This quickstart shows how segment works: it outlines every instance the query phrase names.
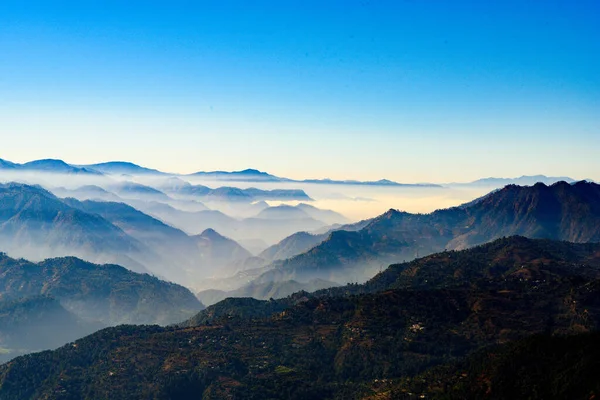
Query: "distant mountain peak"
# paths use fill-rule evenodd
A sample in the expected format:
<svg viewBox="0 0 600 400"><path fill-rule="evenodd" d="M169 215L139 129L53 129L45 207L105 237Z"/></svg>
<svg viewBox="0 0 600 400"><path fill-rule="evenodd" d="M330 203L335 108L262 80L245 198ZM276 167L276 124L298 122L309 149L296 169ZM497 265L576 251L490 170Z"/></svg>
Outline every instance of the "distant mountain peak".
<svg viewBox="0 0 600 400"><path fill-rule="evenodd" d="M125 161L108 161L110 162L99 163L95 165L103 165L107 166L111 165L118 166L140 167L140 166L131 162Z"/></svg>
<svg viewBox="0 0 600 400"><path fill-rule="evenodd" d="M565 187L572 186L576 183L570 183L561 180L561 181L556 182L550 185L546 185L548 186L553 187Z"/></svg>
<svg viewBox="0 0 600 400"><path fill-rule="evenodd" d="M71 165L59 159L43 159L31 161L23 164L19 164L0 159L0 169L15 171L32 171L50 173L79 174L102 175L100 172L85 168Z"/></svg>
<svg viewBox="0 0 600 400"><path fill-rule="evenodd" d="M160 171L140 166L131 162L125 161L110 161L101 163L80 166L104 173L109 174L116 174L149 175L163 175L164 173Z"/></svg>
<svg viewBox="0 0 600 400"><path fill-rule="evenodd" d="M260 171L256 169L249 169L251 168L236 172L242 174L257 175L269 175L268 173Z"/></svg>
<svg viewBox="0 0 600 400"><path fill-rule="evenodd" d="M71 165L62 160L58 159L41 159L28 162L17 166L17 168L28 170L33 170L50 172L55 173L77 173L75 174L83 173L88 174L101 175L101 173L84 167L79 167Z"/></svg>
<svg viewBox="0 0 600 400"><path fill-rule="evenodd" d="M234 240L227 237L221 234L212 228L207 228L200 234L195 237L205 239L212 241L227 242L235 243L237 246L238 244Z"/></svg>
<svg viewBox="0 0 600 400"><path fill-rule="evenodd" d="M396 209L390 208L389 210L371 220L371 222L366 226L374 226L378 224L383 222L387 224L387 221L393 221L398 218L404 215L410 215L407 213Z"/></svg>
<svg viewBox="0 0 600 400"><path fill-rule="evenodd" d="M224 236L220 234L215 230L211 228L207 228L209 229L204 230L199 236L207 238L217 238L222 239L220 238L225 238Z"/></svg>
<svg viewBox="0 0 600 400"><path fill-rule="evenodd" d="M278 182L286 179L284 179L274 176L266 172L260 171L256 169L249 168L239 171L210 171L208 172L202 171L191 174L191 176L198 176L207 177L212 179L223 180L242 181L255 182L271 181Z"/></svg>
<svg viewBox="0 0 600 400"><path fill-rule="evenodd" d="M390 218L401 215L402 213L400 210L391 208L383 214L382 213L381 217L386 218Z"/></svg>
<svg viewBox="0 0 600 400"><path fill-rule="evenodd" d="M36 165L34 164L40 165L45 164L49 165L53 165L70 166L65 162L63 160L57 159L47 158L49 159L43 159L31 161L24 164L25 165Z"/></svg>
<svg viewBox="0 0 600 400"><path fill-rule="evenodd" d="M570 185L577 187L589 187L597 185L594 181L587 179L585 180L581 180L573 183Z"/></svg>

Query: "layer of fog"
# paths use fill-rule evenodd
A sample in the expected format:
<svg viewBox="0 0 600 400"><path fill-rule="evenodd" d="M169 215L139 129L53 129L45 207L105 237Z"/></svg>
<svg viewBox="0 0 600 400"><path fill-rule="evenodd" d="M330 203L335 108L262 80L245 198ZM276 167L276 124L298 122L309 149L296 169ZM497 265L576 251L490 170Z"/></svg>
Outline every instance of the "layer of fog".
<svg viewBox="0 0 600 400"><path fill-rule="evenodd" d="M1 249L12 255L37 261L47 257L73 255L92 261L120 263L129 268L141 272L149 271L160 277L193 287L206 287L207 278L225 278L264 265L254 259L250 262L232 258L218 261L210 255L211 249L198 248L197 239L192 238L210 228L234 240L255 255L298 231L323 233L332 228L332 221L326 221L310 216L306 218L261 218L260 213L266 208L283 204L293 206L303 203L325 210L332 210L346 217L339 223L354 222L375 217L392 208L415 213L425 213L462 204L489 192L492 188L476 187L406 187L300 183L296 182L253 182L215 181L180 175L177 180L211 188L232 187L243 189L256 188L264 190L285 189L303 190L313 201L285 201L275 200L248 202L238 201L218 201L197 196L182 195L164 189L169 176L103 176L83 174L61 174L25 171L1 171L0 182L15 181L39 185L61 198L73 197L79 200L122 202L187 234L190 238L167 240L162 243L156 238L148 239L142 231L128 232L144 246L140 254L92 254L81 248L44 247L33 241L24 246L5 240ZM131 190L130 184L144 185L159 191L143 190ZM126 232L128 227L120 225Z"/></svg>
<svg viewBox="0 0 600 400"><path fill-rule="evenodd" d="M392 208L414 213L428 213L436 210L460 205L483 195L496 188L492 186L488 187L417 187L383 186L300 183L294 182L234 182L212 181L191 177L181 177L192 184L213 187L217 187L225 185L244 189L253 187L266 190L281 189L302 189L314 200L309 204L322 209L329 209L340 213L354 222L374 217L383 213ZM266 201L270 205L288 204L293 205L301 203L297 201L286 202L276 201Z"/></svg>
<svg viewBox="0 0 600 400"><path fill-rule="evenodd" d="M411 187L317 184L294 182L248 182L204 180L193 176L181 176L177 178L195 185L203 185L212 188L227 186L239 188L255 188L267 190L280 189L302 189L315 201L309 203L319 208L335 210L353 221L371 218L384 212L391 208L417 213L425 213L462 204L487 193L497 187ZM0 182L4 183L14 181L31 184L38 184L47 189L65 188L71 190L90 185L98 186L109 191L121 182L134 182L154 187L169 177L155 177L122 175L118 176L100 176L80 174L71 174L67 175L48 173L21 171L16 172L2 171L0 175ZM208 208L221 211L230 216L238 218L252 217L256 211L246 204L233 204L225 202L204 202ZM175 198L170 201L161 201L183 211L195 212L203 209L199 199L195 202L190 199ZM288 204L295 205L300 201L266 201L270 205ZM128 196L129 200L149 201L147 197Z"/></svg>

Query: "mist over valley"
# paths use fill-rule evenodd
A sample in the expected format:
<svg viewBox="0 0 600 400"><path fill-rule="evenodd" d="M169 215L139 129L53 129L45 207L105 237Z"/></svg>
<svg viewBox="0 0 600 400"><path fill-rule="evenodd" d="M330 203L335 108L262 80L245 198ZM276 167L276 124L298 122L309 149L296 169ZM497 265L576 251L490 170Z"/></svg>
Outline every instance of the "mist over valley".
<svg viewBox="0 0 600 400"><path fill-rule="evenodd" d="M149 1L0 1L0 400L600 400L600 30L598 1L500 2L343 1Z"/></svg>

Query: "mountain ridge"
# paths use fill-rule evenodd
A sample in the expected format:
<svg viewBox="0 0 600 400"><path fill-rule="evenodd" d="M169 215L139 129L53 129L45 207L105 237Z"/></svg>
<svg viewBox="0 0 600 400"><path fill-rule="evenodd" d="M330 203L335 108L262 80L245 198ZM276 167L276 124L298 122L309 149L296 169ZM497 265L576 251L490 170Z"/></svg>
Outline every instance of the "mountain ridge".
<svg viewBox="0 0 600 400"><path fill-rule="evenodd" d="M110 161L93 164L72 164L56 159L35 160L22 164L14 163L0 158L0 169L16 171L27 165L30 170L45 171L77 173L96 175L134 175L182 177L188 176L227 181L248 182L271 182L343 185L375 186L429 188L439 188L457 186L470 186L479 187L483 186L496 187L501 187L508 184L531 185L540 182L551 184L562 180L571 183L579 181L568 176L526 175L510 178L487 177L468 182L432 183L401 183L387 179L368 181L321 178L317 179L312 178L298 179L279 177L257 169L249 168L237 171L202 171L191 173L170 173L146 167L127 161ZM55 168L44 168L42 164L36 168L36 163L49 165L53 163Z"/></svg>
<svg viewBox="0 0 600 400"><path fill-rule="evenodd" d="M146 174L155 175L163 175L167 173L159 171L155 169L146 168L130 162L122 161L110 161L108 162L85 165L81 165L81 167L90 169L95 170L102 173L111 174L129 174L148 175Z"/></svg>
<svg viewBox="0 0 600 400"><path fill-rule="evenodd" d="M34 254L38 259L61 255L85 255L99 260L108 256L114 260L126 261L131 268L143 272L148 271L138 262L132 262L131 255L142 255L151 251L117 227L98 215L88 213L70 206L39 186L11 183L0 185L0 239L3 247L1 250L22 256Z"/></svg>
<svg viewBox="0 0 600 400"><path fill-rule="evenodd" d="M126 323L158 323L165 324L176 322L185 314L192 313L194 309L202 309L202 305L189 290L179 285L161 280L147 274L139 274L117 265L101 265L92 263L73 257L52 258L36 263L21 259L14 259L0 252L0 290L2 300L41 296L50 296L58 299L65 308L79 317L91 321L99 321L106 325Z"/></svg>
<svg viewBox="0 0 600 400"><path fill-rule="evenodd" d="M61 160L55 159L45 159L35 160L20 164L11 162L6 160L0 159L0 170L36 172L57 173L73 175L76 174L102 176L102 173L88 168L73 166Z"/></svg>
<svg viewBox="0 0 600 400"><path fill-rule="evenodd" d="M364 228L355 232L335 231L330 233L327 239L308 251L288 259L274 262L255 282L262 283L272 280L307 280L315 278L337 281L346 278L345 282L363 281L371 277L381 266L448 249L462 249L487 242L503 236L522 235L534 238L544 238L577 242L600 241L600 184L581 181L572 184L558 182L550 186L540 183L530 187L509 185L468 206L437 210L429 214L412 214L392 209L374 219Z"/></svg>

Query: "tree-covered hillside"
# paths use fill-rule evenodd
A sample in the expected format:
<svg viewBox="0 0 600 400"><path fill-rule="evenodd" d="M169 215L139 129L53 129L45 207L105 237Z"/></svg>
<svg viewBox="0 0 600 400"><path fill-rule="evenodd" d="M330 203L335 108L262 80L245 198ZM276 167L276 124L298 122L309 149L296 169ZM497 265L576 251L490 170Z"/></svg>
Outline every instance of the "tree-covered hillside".
<svg viewBox="0 0 600 400"><path fill-rule="evenodd" d="M0 397L7 400L35 398L132 399L242 398L246 399L389 398L410 385L408 380L444 365L454 365L488 348L521 340L536 334L571 335L595 331L600 327L600 269L597 261L600 245L582 245L517 238L504 239L472 250L432 256L410 265L417 268L410 269L405 265L387 287L381 280L374 294L365 286L360 294L352 294L355 284L344 293L335 291L313 295L300 293L279 303L250 300L227 300L210 308L212 314L202 313L182 326L169 328L130 326L106 329L53 352L46 352L18 358L0 368ZM570 360L566 359L561 374L549 375L549 385L576 385L579 377L569 373ZM431 285L419 283L419 275L427 279L439 273L443 278ZM580 390L595 390L588 379ZM405 276L415 278L414 285L405 286ZM456 375L446 373L445 377L450 384ZM489 379L495 381L494 368ZM462 272L469 280L459 279Z"/></svg>

